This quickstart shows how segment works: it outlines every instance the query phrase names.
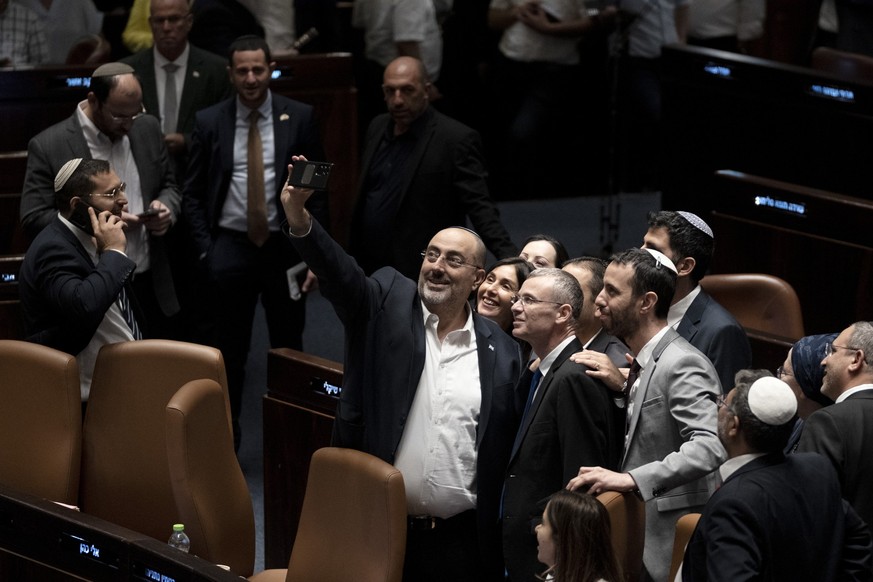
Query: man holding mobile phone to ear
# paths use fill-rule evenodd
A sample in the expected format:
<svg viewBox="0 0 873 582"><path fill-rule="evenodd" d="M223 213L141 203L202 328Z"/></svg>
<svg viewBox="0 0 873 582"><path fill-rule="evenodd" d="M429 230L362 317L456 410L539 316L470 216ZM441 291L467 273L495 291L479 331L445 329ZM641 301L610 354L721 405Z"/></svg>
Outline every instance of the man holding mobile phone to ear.
<svg viewBox="0 0 873 582"><path fill-rule="evenodd" d="M95 360L99 349L106 344L142 338L135 312L136 303L128 281L137 265L126 255L127 241L122 211L127 203L124 184L105 160L84 160L77 157L63 165L55 178L54 187L58 213L50 224L40 232L27 251L20 272L20 295L24 314L26 339L76 356L79 367L82 402L87 402Z"/></svg>

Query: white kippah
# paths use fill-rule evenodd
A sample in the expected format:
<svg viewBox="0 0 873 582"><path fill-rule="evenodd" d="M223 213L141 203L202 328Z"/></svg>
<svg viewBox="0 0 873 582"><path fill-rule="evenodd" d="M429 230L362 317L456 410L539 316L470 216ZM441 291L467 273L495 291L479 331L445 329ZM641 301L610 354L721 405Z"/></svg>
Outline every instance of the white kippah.
<svg viewBox="0 0 873 582"><path fill-rule="evenodd" d="M648 251L655 259L659 264L665 266L678 275L678 271L672 261L659 251L649 248L644 248L644 250Z"/></svg>
<svg viewBox="0 0 873 582"><path fill-rule="evenodd" d="M697 215L686 211L677 211L677 213L688 221L692 225L706 234L711 238L715 238L713 232L707 223Z"/></svg>
<svg viewBox="0 0 873 582"><path fill-rule="evenodd" d="M57 174L54 181L54 191L59 192L64 186L68 180L78 167L83 160L82 158L76 158L69 161L63 165Z"/></svg>
<svg viewBox="0 0 873 582"><path fill-rule="evenodd" d="M797 399L791 388L784 382L774 377L765 377L757 380L751 385L748 395L748 402L751 412L760 420L766 424L774 426L783 425L795 416L797 408Z"/></svg>

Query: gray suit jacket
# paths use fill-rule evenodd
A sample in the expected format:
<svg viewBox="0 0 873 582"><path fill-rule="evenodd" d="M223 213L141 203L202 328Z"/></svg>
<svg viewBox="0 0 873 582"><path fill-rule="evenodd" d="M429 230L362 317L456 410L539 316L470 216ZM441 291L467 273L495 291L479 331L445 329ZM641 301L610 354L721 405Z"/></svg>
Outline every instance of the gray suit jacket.
<svg viewBox="0 0 873 582"><path fill-rule="evenodd" d="M721 389L716 372L708 358L682 338L673 329L668 329L653 351L651 362L642 370L638 387L635 392L621 470L631 474L646 505L646 526L644 565L655 581L665 581L669 571L676 519L687 513L700 511L717 485L718 476L714 471L726 460L727 455L717 436L717 408L715 400Z"/></svg>
<svg viewBox="0 0 873 582"><path fill-rule="evenodd" d="M68 118L46 129L30 140L28 147L28 159L20 209L21 222L28 236L31 240L57 216L53 186L55 176L64 163L74 158L92 158L91 154L75 113ZM129 135L132 155L137 165L145 207L155 198L164 203L177 218L180 214L180 195L170 167L167 151L157 119L144 114L133 122ZM180 311L167 258L167 252L163 239L152 236L150 240L151 268L156 296L165 315L172 315Z"/></svg>

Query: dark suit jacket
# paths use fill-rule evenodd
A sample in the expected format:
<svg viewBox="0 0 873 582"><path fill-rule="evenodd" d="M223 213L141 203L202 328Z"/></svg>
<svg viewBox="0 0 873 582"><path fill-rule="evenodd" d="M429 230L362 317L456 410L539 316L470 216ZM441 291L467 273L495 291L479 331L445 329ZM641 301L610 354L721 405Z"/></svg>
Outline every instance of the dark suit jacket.
<svg viewBox="0 0 873 582"><path fill-rule="evenodd" d="M78 354L87 346L101 322L135 268L135 263L121 253L110 251L103 253L96 267L77 238L56 216L53 221L40 233L29 247L21 267L19 290L24 315L27 340L54 348L73 355Z"/></svg>
<svg viewBox="0 0 873 582"><path fill-rule="evenodd" d="M572 354L581 350L581 344L575 338L559 355L541 382L526 418L522 421L506 474L503 507L503 543L506 568L512 581L532 581L545 567L537 561L537 543L531 529L531 518L541 514L543 507L537 503L565 486L569 480L577 475L580 466L600 466L613 470L617 470L623 444L624 411L614 407L611 391L603 384L585 374L586 367L567 360ZM526 395L530 385L530 374L523 374L518 391Z"/></svg>
<svg viewBox="0 0 873 582"><path fill-rule="evenodd" d="M758 458L743 466L730 476L708 502L687 547L682 568L684 582L760 580L792 582L802 580L821 582L833 581L870 580L871 544L869 530L849 505L842 500L837 476L824 458L813 454L797 454L786 457L779 453Z"/></svg>
<svg viewBox="0 0 873 582"><path fill-rule="evenodd" d="M28 159L20 210L21 221L29 238L33 238L54 219L57 213L54 197L53 185L56 174L65 163L74 158L92 159L92 157L75 112L72 116L46 129L30 140L28 148ZM145 115L134 120L129 135L132 156L136 162L145 208L155 199L164 203L177 218L180 214L180 195L174 178L158 121L153 117ZM168 259L168 251L163 237L150 236L151 269L155 294L165 315L169 316L179 312L179 307Z"/></svg>
<svg viewBox="0 0 873 582"><path fill-rule="evenodd" d="M679 334L711 360L718 374L722 390L726 394L734 385L734 375L741 369L749 368L752 362L751 349L745 330L731 314L701 289L699 294L689 307L676 329Z"/></svg>
<svg viewBox="0 0 873 582"><path fill-rule="evenodd" d="M208 253L217 230L233 171L233 151L237 105L237 98L233 97L197 113L188 173L183 196L184 211L198 254ZM275 155L273 162L276 176L275 203L280 217L285 217L279 194L287 177L287 167L293 155L304 155L311 160L322 160L324 156L312 107L273 93L272 101ZM325 193L316 193L308 200L307 207L318 219L328 220ZM288 251L297 254L289 243Z"/></svg>
<svg viewBox="0 0 873 582"><path fill-rule="evenodd" d="M187 152L190 148L191 135L194 129L196 113L229 97L231 91L226 60L212 53L189 44L190 48L185 77L177 115L177 131L185 136L186 152L173 156L173 165L176 178L182 185L187 167ZM155 64L154 48L149 48L120 60L131 65L135 70L142 86L143 96L143 104L147 112L161 120L163 104L159 102L154 68Z"/></svg>
<svg viewBox="0 0 873 582"><path fill-rule="evenodd" d="M609 357L611 362L620 368L627 368L630 366L624 354L632 352L621 340L609 334L605 330L601 330L600 332L589 345L587 349L603 353Z"/></svg>
<svg viewBox="0 0 873 582"><path fill-rule="evenodd" d="M417 279L421 263L419 252L425 248L433 235L443 228L465 225L467 217L487 247L498 259L518 255L518 249L512 242L499 217L499 211L489 193L480 137L477 132L430 107L417 122L423 123L422 136L416 143L406 166L402 168L404 184L401 202L394 220L392 248L386 262L375 266L363 265L368 271L389 264L408 277ZM369 127L363 152L361 180L353 218L350 247L353 251L366 243L360 232L362 210L367 194L364 190L373 157L391 120L387 113L374 118Z"/></svg>
<svg viewBox="0 0 873 582"><path fill-rule="evenodd" d="M392 464L425 362L425 336L422 307L416 283L391 268L380 269L371 277L366 277L354 260L314 221L309 236L290 239L318 278L321 292L332 304L344 326L346 343L343 387L334 425L333 444L365 451ZM478 353L482 401L477 433L477 517L480 545L489 580L502 578L503 566L500 550L498 510L503 474L518 424L514 393L521 366L517 343L494 323L473 313Z"/></svg>
<svg viewBox="0 0 873 582"><path fill-rule="evenodd" d="M797 450L820 453L830 460L840 479L843 497L850 502L861 517L869 524L873 524L873 389L853 394L843 402L820 409L808 417L804 423Z"/></svg>

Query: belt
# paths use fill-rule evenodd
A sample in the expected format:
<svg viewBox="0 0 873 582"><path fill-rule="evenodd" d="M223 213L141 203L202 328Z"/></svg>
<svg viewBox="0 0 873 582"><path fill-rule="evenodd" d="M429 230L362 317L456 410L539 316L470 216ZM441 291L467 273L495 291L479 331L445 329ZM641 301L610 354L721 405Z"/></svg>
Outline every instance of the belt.
<svg viewBox="0 0 873 582"><path fill-rule="evenodd" d="M408 532L423 532L433 530L444 530L463 525L468 521L475 522L475 510L471 509L447 518L441 518L427 515L415 516L407 516Z"/></svg>

